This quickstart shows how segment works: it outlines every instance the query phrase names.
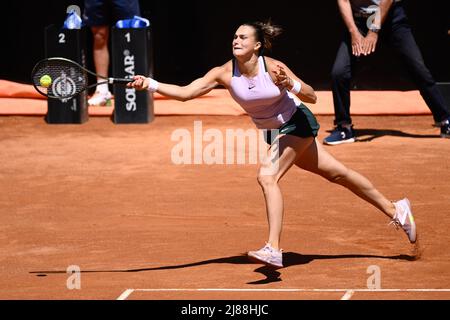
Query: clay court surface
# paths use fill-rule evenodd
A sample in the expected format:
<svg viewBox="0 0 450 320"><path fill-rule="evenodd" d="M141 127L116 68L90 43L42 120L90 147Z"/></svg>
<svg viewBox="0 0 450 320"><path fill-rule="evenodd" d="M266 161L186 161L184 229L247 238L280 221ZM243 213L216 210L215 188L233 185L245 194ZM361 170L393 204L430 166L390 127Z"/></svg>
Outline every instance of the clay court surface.
<svg viewBox="0 0 450 320"><path fill-rule="evenodd" d="M432 116L355 116L354 121L360 142L326 149L348 166L367 176L389 199L396 200L406 196L411 200L418 228L422 254L419 259L403 233L390 226L384 215L343 188L295 167L280 182L285 198L285 221L282 243L285 267L276 271L248 261L243 253L263 246L267 235L267 225L262 191L256 181L257 165L175 165L171 160L171 150L176 144L170 137L175 129L185 128L193 132L194 121L202 121L203 129L252 129L253 125L247 116L159 116L149 125L116 125L107 117L92 117L83 125L49 125L40 117L0 117L0 230L1 252L0 299L192 299L341 299L345 294L352 299L450 299L450 264L449 204L450 196L450 140L437 137L439 129L432 127ZM367 291L369 266L377 266L381 272L381 291ZM69 290L67 268L73 264L81 268L81 289ZM318 137L321 141L332 126L332 116L317 116L322 128Z"/></svg>

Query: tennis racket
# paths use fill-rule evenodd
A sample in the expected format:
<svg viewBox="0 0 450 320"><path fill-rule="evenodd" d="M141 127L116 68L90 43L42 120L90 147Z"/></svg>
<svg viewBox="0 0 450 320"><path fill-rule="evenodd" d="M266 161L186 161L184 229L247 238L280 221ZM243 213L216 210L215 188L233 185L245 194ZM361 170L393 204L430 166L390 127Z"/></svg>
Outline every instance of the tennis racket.
<svg viewBox="0 0 450 320"><path fill-rule="evenodd" d="M60 57L52 57L39 61L33 68L31 76L33 85L39 93L47 97L63 100L67 100L75 96L88 89L104 83L113 84L120 84L125 85L128 83L133 81L133 79L119 78L108 78L97 74L85 68L72 60ZM88 74L106 80L89 85L87 79Z"/></svg>

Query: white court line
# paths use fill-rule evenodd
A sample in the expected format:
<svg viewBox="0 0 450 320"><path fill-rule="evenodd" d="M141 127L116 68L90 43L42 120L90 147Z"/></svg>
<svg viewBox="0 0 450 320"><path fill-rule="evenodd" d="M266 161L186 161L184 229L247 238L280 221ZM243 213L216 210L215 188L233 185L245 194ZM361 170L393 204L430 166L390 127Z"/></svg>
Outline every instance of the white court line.
<svg viewBox="0 0 450 320"><path fill-rule="evenodd" d="M350 300L354 293L354 290L349 290L343 295L345 296L342 296L341 300Z"/></svg>
<svg viewBox="0 0 450 320"><path fill-rule="evenodd" d="M450 292L450 289L302 289L298 288L286 289L272 289L228 288L199 288L195 289L189 288L155 288L151 289L127 289L121 294L117 300L124 300L129 297L130 294L134 292L193 292L345 292L344 296L341 299L345 297L351 298L355 292L361 292Z"/></svg>
<svg viewBox="0 0 450 320"><path fill-rule="evenodd" d="M136 290L133 289L128 289L124 291L117 299L118 300L126 300L131 294L132 293Z"/></svg>

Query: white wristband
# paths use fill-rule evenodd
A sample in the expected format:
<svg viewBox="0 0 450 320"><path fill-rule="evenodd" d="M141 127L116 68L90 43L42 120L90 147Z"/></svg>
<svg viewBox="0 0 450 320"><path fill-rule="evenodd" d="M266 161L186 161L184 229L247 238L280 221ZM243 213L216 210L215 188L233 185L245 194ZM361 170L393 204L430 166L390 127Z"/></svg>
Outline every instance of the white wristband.
<svg viewBox="0 0 450 320"><path fill-rule="evenodd" d="M302 87L301 83L299 81L293 80L293 88L289 91L292 93L296 95L301 91L301 87Z"/></svg>
<svg viewBox="0 0 450 320"><path fill-rule="evenodd" d="M149 91L152 93L156 92L158 88L159 84L157 81L151 78L147 78L149 79L149 83L148 90Z"/></svg>

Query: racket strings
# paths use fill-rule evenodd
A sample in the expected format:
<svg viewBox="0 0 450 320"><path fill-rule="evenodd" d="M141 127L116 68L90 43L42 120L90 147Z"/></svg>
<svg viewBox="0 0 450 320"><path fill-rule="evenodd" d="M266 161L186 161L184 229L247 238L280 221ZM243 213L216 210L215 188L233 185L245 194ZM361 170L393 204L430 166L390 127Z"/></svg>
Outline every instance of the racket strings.
<svg viewBox="0 0 450 320"><path fill-rule="evenodd" d="M32 78L33 83L37 90L48 96L63 99L75 96L86 88L87 84L87 76L85 71L75 64L70 63L66 61L56 60L45 60L35 68ZM40 79L44 76L50 76L50 83L43 86Z"/></svg>

